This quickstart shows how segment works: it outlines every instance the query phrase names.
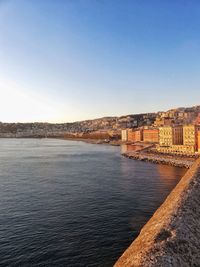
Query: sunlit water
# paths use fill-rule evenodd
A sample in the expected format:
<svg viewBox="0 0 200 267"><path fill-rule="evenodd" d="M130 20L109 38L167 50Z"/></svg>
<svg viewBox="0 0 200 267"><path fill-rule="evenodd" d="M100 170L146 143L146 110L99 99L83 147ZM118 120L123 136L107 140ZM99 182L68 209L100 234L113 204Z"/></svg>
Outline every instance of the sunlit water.
<svg viewBox="0 0 200 267"><path fill-rule="evenodd" d="M184 174L185 170L180 168L158 165L136 161L125 158L120 155L120 148L106 145L94 145L78 142L50 139L0 139L0 266L68 266L76 267L83 266L87 267L94 266L104 267L112 265L138 234L140 229L166 197L170 191Z"/></svg>

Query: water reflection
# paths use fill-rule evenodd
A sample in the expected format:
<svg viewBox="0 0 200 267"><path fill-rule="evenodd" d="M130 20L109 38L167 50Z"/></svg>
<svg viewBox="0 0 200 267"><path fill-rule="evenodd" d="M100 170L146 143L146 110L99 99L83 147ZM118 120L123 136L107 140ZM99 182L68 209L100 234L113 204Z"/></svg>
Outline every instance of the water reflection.
<svg viewBox="0 0 200 267"><path fill-rule="evenodd" d="M161 182L162 180L162 184L166 185L164 186L169 186L174 183L174 179L175 181L177 176L178 170L177 172L177 167L165 165L159 164L157 166L157 170L159 174L159 178ZM181 170L180 168L180 172L182 170L183 175L184 175L186 171L187 170L182 168Z"/></svg>
<svg viewBox="0 0 200 267"><path fill-rule="evenodd" d="M121 152L122 154L128 152L140 150L140 149L144 147L142 145L132 144L133 145L129 144L124 144L122 145L121 146Z"/></svg>
<svg viewBox="0 0 200 267"><path fill-rule="evenodd" d="M0 190L0 223L1 227L0 236L0 266L79 266L96 267L101 266L110 267L134 239L142 226L146 222L183 175L183 169L160 165L128 159L120 155L119 147L104 146L59 140L44 139L40 140L8 140L0 140L0 179L1 183ZM129 145L126 149L133 149L137 147Z"/></svg>
<svg viewBox="0 0 200 267"><path fill-rule="evenodd" d="M123 191L127 198L130 211L129 222L129 230L131 234L138 235L141 228L148 220L151 215L166 198L170 191L174 188L186 171L186 169L165 165L161 165L148 162L144 162L132 159L127 159L122 157L120 162L120 166L121 178L118 182L120 187L120 191Z"/></svg>

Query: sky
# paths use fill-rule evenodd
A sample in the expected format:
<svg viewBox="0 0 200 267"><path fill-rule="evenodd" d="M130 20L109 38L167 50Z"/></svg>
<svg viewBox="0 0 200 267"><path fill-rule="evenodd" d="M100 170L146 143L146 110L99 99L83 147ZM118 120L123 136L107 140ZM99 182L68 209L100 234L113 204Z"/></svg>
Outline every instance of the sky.
<svg viewBox="0 0 200 267"><path fill-rule="evenodd" d="M58 122L66 122L90 119L106 116L118 116L122 115L167 110L174 107L191 106L200 104L200 0L194 0L72 0L0 0L0 122L31 122L35 121Z"/></svg>

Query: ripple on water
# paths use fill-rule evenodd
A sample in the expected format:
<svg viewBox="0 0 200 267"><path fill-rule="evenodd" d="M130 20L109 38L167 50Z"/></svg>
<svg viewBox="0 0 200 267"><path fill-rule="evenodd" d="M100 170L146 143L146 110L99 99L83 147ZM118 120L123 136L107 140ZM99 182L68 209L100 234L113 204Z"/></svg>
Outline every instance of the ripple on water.
<svg viewBox="0 0 200 267"><path fill-rule="evenodd" d="M139 162L121 157L119 148L105 145L91 145L79 142L49 139L0 139L0 219L0 266L85 266L111 266L137 235L142 226L149 218L184 174L184 169L168 166L155 165L150 163Z"/></svg>

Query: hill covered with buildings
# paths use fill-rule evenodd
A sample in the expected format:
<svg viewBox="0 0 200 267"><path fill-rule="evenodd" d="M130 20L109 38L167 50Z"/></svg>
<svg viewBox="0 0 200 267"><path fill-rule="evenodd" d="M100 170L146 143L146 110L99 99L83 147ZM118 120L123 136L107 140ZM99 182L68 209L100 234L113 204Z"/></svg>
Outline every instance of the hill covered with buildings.
<svg viewBox="0 0 200 267"><path fill-rule="evenodd" d="M172 154L189 155L194 155L200 153L200 118L199 105L191 108L183 108L173 109L166 112L158 112L156 118L154 122L151 126L146 126L135 128L126 128L121 131L121 138L123 142L130 143L135 144L133 143L140 142L154 144L153 148L156 153Z"/></svg>
<svg viewBox="0 0 200 267"><path fill-rule="evenodd" d="M166 111L162 111L154 113L134 114L117 117L106 117L92 120L88 120L70 123L61 123L57 124L47 123L40 123L36 122L32 123L10 123L0 122L0 137L13 137L17 138L28 137L79 137L87 138L89 137L98 138L111 137L120 138L122 128L123 129L132 128L132 129L144 127L158 127L166 125L170 125L191 124L196 120L200 120L200 105L192 107L186 108L182 107L173 109Z"/></svg>

